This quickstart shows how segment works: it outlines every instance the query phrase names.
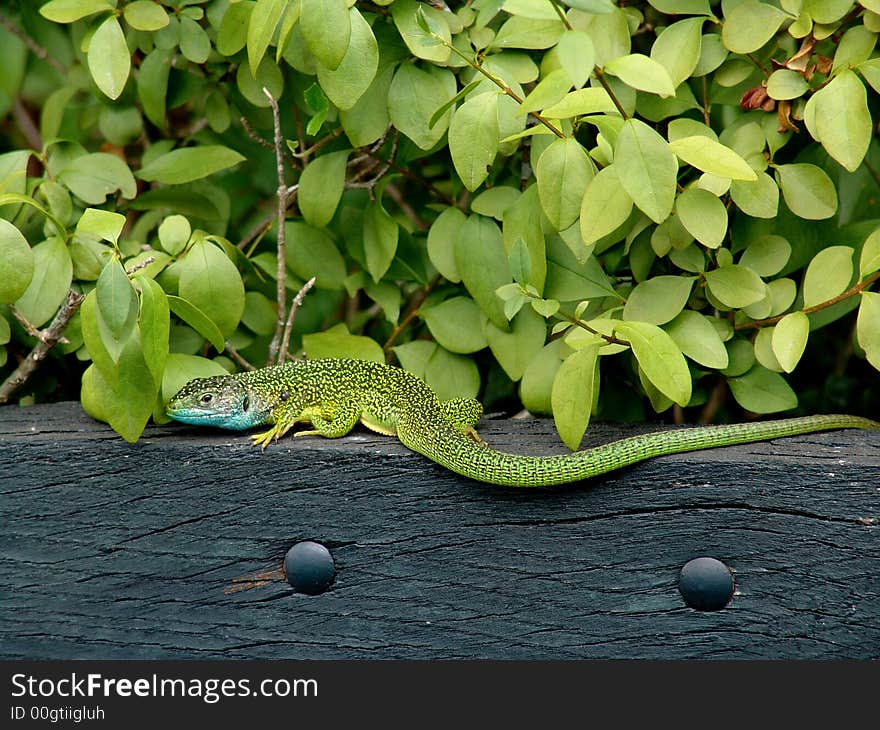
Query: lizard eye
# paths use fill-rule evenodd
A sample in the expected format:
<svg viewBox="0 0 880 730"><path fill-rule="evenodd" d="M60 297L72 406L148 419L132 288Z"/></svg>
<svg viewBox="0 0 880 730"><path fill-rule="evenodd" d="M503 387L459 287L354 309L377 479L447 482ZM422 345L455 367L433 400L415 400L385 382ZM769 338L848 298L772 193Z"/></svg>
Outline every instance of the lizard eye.
<svg viewBox="0 0 880 730"><path fill-rule="evenodd" d="M214 396L210 393L206 393L201 396L200 401L201 403L206 404L210 403L213 397Z"/></svg>

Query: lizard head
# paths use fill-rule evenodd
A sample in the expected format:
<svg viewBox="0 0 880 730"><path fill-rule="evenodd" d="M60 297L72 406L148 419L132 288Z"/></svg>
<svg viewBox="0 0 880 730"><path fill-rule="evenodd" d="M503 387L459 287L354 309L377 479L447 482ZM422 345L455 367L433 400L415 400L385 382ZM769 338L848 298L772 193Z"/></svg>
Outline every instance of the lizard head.
<svg viewBox="0 0 880 730"><path fill-rule="evenodd" d="M255 393L250 390L245 382L234 376L215 376L191 380L172 397L167 405L166 414L173 419L187 424L212 426L234 430L243 430L266 423L270 410Z"/></svg>

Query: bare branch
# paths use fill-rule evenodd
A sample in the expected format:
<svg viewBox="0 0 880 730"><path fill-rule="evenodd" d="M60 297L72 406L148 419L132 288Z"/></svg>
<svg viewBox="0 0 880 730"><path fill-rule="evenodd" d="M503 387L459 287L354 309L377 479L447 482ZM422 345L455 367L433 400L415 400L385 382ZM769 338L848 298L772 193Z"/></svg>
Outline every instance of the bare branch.
<svg viewBox="0 0 880 730"><path fill-rule="evenodd" d="M287 318L280 353L279 364L285 361L289 356L288 352L290 339L295 318L295 315L305 296L315 283L316 278L312 277L304 285L297 294L292 302L290 311Z"/></svg>

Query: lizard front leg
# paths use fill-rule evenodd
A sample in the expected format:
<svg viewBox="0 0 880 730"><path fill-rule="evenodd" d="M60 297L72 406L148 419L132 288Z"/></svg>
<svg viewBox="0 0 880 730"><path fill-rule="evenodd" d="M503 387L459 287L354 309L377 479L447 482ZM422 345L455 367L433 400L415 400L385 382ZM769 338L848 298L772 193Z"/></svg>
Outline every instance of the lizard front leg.
<svg viewBox="0 0 880 730"><path fill-rule="evenodd" d="M311 424L313 429L297 432L293 435L297 437L303 436L318 435L330 438L336 438L341 437L349 433L359 420L361 414L359 406L353 402L346 402L334 407L326 405L309 407L295 413L288 409L282 410L276 417L276 423L268 431L252 436L252 442L265 448L272 440L278 440L290 430L295 424L306 422Z"/></svg>

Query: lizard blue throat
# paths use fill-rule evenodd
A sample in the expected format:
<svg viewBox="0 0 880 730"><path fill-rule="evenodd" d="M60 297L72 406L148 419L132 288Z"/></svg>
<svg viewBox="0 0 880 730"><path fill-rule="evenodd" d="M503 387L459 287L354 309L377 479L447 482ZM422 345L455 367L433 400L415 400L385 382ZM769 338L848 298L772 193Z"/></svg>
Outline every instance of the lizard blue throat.
<svg viewBox="0 0 880 730"><path fill-rule="evenodd" d="M321 359L290 363L233 375L195 379L172 398L167 409L169 417L185 423L241 430L263 425L271 427L251 437L254 444L265 448L299 423L311 424L312 430L300 431L296 435L314 434L334 438L346 435L358 422L379 433L397 437L406 447L463 476L499 485L518 487L537 487L574 482L594 477L658 456L844 428L878 429L880 424L866 418L844 415L819 415L788 419L671 430L634 436L578 452L547 457L516 455L493 450L480 439L475 428L483 412L480 402L466 397L442 402L425 382L405 370L379 363L344 359Z"/></svg>

